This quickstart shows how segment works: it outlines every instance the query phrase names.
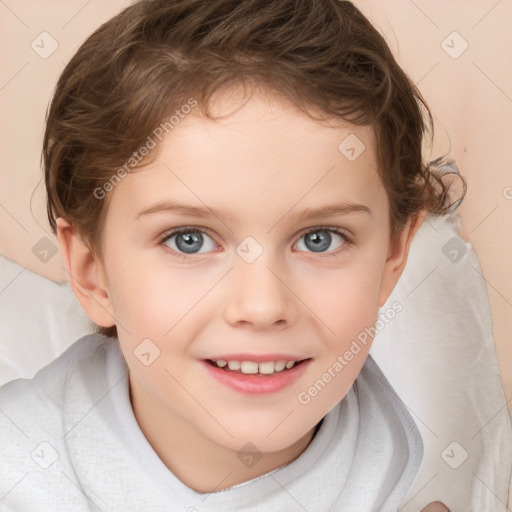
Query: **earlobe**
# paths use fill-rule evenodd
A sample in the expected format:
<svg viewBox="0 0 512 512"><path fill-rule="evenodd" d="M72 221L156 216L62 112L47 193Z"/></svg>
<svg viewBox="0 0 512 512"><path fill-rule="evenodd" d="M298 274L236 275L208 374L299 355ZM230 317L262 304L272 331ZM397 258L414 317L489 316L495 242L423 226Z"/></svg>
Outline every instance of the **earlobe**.
<svg viewBox="0 0 512 512"><path fill-rule="evenodd" d="M103 263L90 250L84 243L73 227L63 218L57 218L57 236L62 257L70 285L76 297L92 321L98 325L108 327L115 325L107 278Z"/></svg>
<svg viewBox="0 0 512 512"><path fill-rule="evenodd" d="M414 237L421 226L426 216L427 212L422 209L416 216L409 218L403 229L390 244L388 256L386 261L380 288L379 301L379 307L382 307L391 294L397 283L404 269L406 264L411 243Z"/></svg>

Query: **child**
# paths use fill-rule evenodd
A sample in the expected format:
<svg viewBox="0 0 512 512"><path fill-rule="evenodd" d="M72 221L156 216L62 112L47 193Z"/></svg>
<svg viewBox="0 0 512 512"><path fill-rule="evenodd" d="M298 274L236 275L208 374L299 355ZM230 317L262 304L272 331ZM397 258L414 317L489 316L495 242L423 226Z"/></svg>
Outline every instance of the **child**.
<svg viewBox="0 0 512 512"><path fill-rule="evenodd" d="M143 0L129 7L98 29L81 47L62 73L48 112L43 154L50 224L57 235L70 283L83 308L99 327L97 335L85 336L31 380L19 379L4 386L0 393L2 416L0 506L7 511L257 511L396 511L404 500L422 460L422 441L412 418L369 354L372 339L362 342L359 334L373 325L406 264L409 247L427 212L446 212L448 191L431 166L423 162L421 148L430 113L417 90L398 66L384 40L352 4L335 0ZM448 510L436 501L427 510Z"/></svg>

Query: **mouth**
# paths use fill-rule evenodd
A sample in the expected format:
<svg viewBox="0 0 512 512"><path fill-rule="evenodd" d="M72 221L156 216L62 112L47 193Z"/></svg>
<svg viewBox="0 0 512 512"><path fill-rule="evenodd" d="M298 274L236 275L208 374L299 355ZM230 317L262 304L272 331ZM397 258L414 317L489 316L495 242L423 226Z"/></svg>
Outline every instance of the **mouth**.
<svg viewBox="0 0 512 512"><path fill-rule="evenodd" d="M301 359L279 358L270 361L267 356L264 361L252 361L248 358L236 359L231 357L224 359L208 359L202 360L203 366L207 372L214 381L237 392L247 395L261 395L278 392L292 386L303 376L312 360L312 358Z"/></svg>
<svg viewBox="0 0 512 512"><path fill-rule="evenodd" d="M265 361L259 362L247 360L206 359L205 361L213 367L229 373L249 375L254 375L267 376L285 372L304 363L311 358L306 359L296 360L285 360Z"/></svg>

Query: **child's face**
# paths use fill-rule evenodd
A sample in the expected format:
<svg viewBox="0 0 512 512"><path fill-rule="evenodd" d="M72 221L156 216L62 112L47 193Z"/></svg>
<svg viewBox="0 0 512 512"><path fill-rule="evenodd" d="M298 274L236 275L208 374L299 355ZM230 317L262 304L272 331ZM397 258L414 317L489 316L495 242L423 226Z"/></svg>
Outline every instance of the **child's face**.
<svg viewBox="0 0 512 512"><path fill-rule="evenodd" d="M104 260L97 277L105 292L102 300L117 322L120 345L130 369L131 392L135 413L173 436L182 428L215 445L237 450L249 442L263 452L281 451L311 433L311 429L349 390L363 365L371 344L358 342L360 350L349 361L343 356L360 334L376 322L378 313L397 280L405 262L408 241L405 234L391 245L387 195L378 175L371 128L343 124L334 128L322 126L280 101L256 94L245 106L224 119L213 121L190 114L171 131L156 162L125 177L113 190L103 233ZM244 360L307 360L291 370L269 376L235 374L214 368L206 361L219 359ZM367 148L352 162L337 147L353 133ZM232 112L237 104L225 96L217 99L218 112ZM326 207L338 208L308 219L307 212ZM195 207L202 215L185 212L176 205ZM169 238L170 231L184 228L187 233ZM308 391L320 380L320 392ZM172 203L176 209L159 209Z"/></svg>

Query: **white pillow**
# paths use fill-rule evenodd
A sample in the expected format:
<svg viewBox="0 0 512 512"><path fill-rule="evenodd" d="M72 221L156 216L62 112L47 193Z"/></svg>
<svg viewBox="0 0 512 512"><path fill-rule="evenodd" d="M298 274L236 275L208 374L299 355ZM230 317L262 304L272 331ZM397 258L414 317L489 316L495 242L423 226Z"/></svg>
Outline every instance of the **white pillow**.
<svg viewBox="0 0 512 512"><path fill-rule="evenodd" d="M512 433L509 415L500 377L492 331L492 318L485 284L477 256L470 244L459 237L460 219L457 214L439 217L428 216L412 243L408 263L394 291L380 312L381 322L375 327L380 328L370 352L411 413L422 435L425 450L422 465L401 512L417 512L428 503L441 499L453 511L505 511L506 507L512 460Z"/></svg>
<svg viewBox="0 0 512 512"><path fill-rule="evenodd" d="M28 270L0 254L0 385L10 380L21 377L32 378L36 372L63 352L80 337L94 331L94 326L77 301L68 283L59 284Z"/></svg>
<svg viewBox="0 0 512 512"><path fill-rule="evenodd" d="M428 217L413 241L407 266L395 290L381 310L379 328L371 353L397 392L408 407L421 432L425 446L423 462L402 512L416 512L429 503L441 499L453 511L505 511L510 473L512 434L492 336L492 321L486 290L477 257L470 244L459 238L460 219L454 215L441 217ZM80 337L95 329L79 305L68 284L57 284L27 270L4 257L0 257L0 333L0 384L18 377L31 377Z"/></svg>

